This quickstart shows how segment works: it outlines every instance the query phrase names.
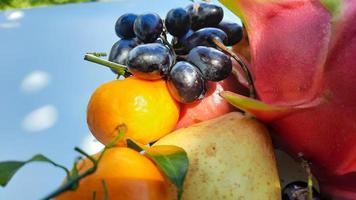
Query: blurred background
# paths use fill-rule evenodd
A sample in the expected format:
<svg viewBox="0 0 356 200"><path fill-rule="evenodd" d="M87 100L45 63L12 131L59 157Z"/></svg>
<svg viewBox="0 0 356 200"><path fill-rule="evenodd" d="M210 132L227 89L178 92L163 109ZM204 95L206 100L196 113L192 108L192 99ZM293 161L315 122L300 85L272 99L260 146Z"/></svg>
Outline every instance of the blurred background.
<svg viewBox="0 0 356 200"><path fill-rule="evenodd" d="M73 0L87 3L66 4L54 6L46 6L52 3L66 3L71 0L0 0L0 9L7 9L0 12L0 149L0 161L11 160L27 160L37 153L41 153L57 162L70 167L78 154L73 149L76 145L91 153L97 153L102 147L91 135L86 124L86 107L91 94L100 85L117 77L108 69L85 61L83 57L86 52L109 52L112 46L118 39L114 31L114 25L118 17L127 12L137 13L156 12L164 18L169 9L177 7L184 7L192 2L188 0L117 0L107 1ZM62 171L48 164L40 163L31 163L20 170L4 189L0 187L0 200L26 200L40 199L60 185L65 175ZM233 14L225 9L225 19L238 20ZM17 7L26 7L26 9L13 9Z"/></svg>
<svg viewBox="0 0 356 200"><path fill-rule="evenodd" d="M0 5L0 10L10 9L23 8L28 8L42 6L48 6L62 4L71 3L88 2L92 2L101 1L99 0L1 0Z"/></svg>

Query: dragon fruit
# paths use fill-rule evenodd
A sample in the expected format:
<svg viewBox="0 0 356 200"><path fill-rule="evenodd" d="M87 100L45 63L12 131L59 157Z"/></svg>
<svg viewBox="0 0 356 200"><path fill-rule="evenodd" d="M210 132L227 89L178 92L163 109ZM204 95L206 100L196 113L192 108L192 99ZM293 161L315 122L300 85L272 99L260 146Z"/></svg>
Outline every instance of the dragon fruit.
<svg viewBox="0 0 356 200"><path fill-rule="evenodd" d="M227 92L221 93L225 98L239 108L253 115L268 125L272 128L281 144L281 148L296 158L300 156L311 162L312 172L318 179L321 191L325 195L337 199L356 199L356 24L356 0L220 0L224 5L240 16L246 28L249 39L251 59L249 64L258 100Z"/></svg>

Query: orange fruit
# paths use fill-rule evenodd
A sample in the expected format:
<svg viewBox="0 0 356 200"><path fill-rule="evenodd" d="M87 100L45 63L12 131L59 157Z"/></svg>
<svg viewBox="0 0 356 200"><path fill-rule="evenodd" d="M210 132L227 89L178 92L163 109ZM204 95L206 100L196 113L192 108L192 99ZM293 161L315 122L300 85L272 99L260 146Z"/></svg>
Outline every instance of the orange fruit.
<svg viewBox="0 0 356 200"><path fill-rule="evenodd" d="M180 106L171 96L164 80L149 81L139 79L134 77L130 77L123 80L115 80L102 85L96 89L89 102L87 112L87 122L92 133L101 143L106 144L113 139L117 132L117 127L122 124L127 125L127 131L124 138L131 138L143 144L147 144L157 140L170 132L175 126L178 120ZM118 144L123 144L124 139Z"/></svg>
<svg viewBox="0 0 356 200"><path fill-rule="evenodd" d="M73 191L68 191L58 196L55 200L92 200L94 190L96 193L96 199L103 199L105 194L102 180L105 180L108 196L110 200L168 200L174 199L174 195L169 188L169 184L156 166L147 158L134 150L124 147L115 147L107 150L99 163L97 170L92 174L86 177L81 180L77 189ZM78 163L77 168L81 174L93 166L91 160L85 159ZM97 154L93 157L98 158L99 154Z"/></svg>

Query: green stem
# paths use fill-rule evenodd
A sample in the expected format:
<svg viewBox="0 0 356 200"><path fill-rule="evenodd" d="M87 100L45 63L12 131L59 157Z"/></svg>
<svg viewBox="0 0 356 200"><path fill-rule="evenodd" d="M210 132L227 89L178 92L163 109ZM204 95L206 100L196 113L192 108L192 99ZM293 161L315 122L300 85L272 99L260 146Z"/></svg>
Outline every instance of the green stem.
<svg viewBox="0 0 356 200"><path fill-rule="evenodd" d="M305 163L305 168L308 178L307 182L308 186L308 200L313 200L313 183L311 170L308 162L306 160Z"/></svg>
<svg viewBox="0 0 356 200"><path fill-rule="evenodd" d="M177 195L177 200L181 200L183 192L183 188L181 187L182 188L178 188Z"/></svg>
<svg viewBox="0 0 356 200"><path fill-rule="evenodd" d="M307 200L313 200L313 178L310 166L310 163L306 160L304 158L303 154L301 153L298 155L301 160L302 167L303 167L307 175Z"/></svg>
<svg viewBox="0 0 356 200"><path fill-rule="evenodd" d="M114 146L119 140L123 138L124 135L127 130L127 126L124 124L120 124L116 127L115 132L117 132L116 137L107 144L106 144L105 148L110 148Z"/></svg>
<svg viewBox="0 0 356 200"><path fill-rule="evenodd" d="M312 176L309 176L308 174L308 200L313 200L313 183Z"/></svg>
<svg viewBox="0 0 356 200"><path fill-rule="evenodd" d="M94 165L98 164L97 163L97 160L96 160L91 156L81 149L77 147L75 147L74 150L78 152L88 158L93 164Z"/></svg>
<svg viewBox="0 0 356 200"><path fill-rule="evenodd" d="M96 191L93 191L93 193L92 200L96 200Z"/></svg>
<svg viewBox="0 0 356 200"><path fill-rule="evenodd" d="M103 52L94 52L90 53L86 53L89 54L99 57L103 57L107 56L107 53Z"/></svg>
<svg viewBox="0 0 356 200"><path fill-rule="evenodd" d="M104 192L104 196L103 200L109 200L109 196L106 182L103 178L102 181L101 181Z"/></svg>
<svg viewBox="0 0 356 200"><path fill-rule="evenodd" d="M100 58L99 57L92 54L85 54L84 60L85 60L98 64L102 65L111 69L117 72L119 75L123 75L123 76L127 74L127 67L124 65L122 65Z"/></svg>
<svg viewBox="0 0 356 200"><path fill-rule="evenodd" d="M45 200L49 200L57 196L62 193L73 189L78 184L80 180L90 175L95 172L101 159L106 151L110 148L118 141L123 137L126 130L126 125L119 125L117 128L118 133L112 141L107 144L101 152L98 159L97 160L76 146L74 150L85 156L93 163L93 167L92 167L83 173L79 175L74 177L70 177L67 182L57 189L44 198L42 199Z"/></svg>
<svg viewBox="0 0 356 200"><path fill-rule="evenodd" d="M67 182L56 190L44 198L42 199L45 200L49 200L62 193L68 190L71 190L79 181L80 180L89 175L95 172L96 168L93 167L89 169L82 174L74 178Z"/></svg>
<svg viewBox="0 0 356 200"><path fill-rule="evenodd" d="M213 43L224 52L230 55L233 59L237 61L241 67L245 75L246 80L247 80L249 92L249 97L254 98L256 97L254 85L253 81L252 76L248 68L241 58L236 54L229 49L222 43L218 40L214 38L210 38Z"/></svg>
<svg viewBox="0 0 356 200"><path fill-rule="evenodd" d="M70 175L70 171L64 166L56 163L51 160L45 160L56 167L63 169L65 172L67 177L71 176ZM32 160L28 160L27 163L32 162Z"/></svg>

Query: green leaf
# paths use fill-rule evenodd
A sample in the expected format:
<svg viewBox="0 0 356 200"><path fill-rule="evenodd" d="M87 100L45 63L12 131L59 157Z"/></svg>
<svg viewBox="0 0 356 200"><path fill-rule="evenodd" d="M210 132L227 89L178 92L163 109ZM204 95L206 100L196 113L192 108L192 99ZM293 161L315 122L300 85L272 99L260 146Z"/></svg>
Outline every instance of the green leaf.
<svg viewBox="0 0 356 200"><path fill-rule="evenodd" d="M181 197L183 192L183 186L184 180L188 171L189 162L187 154L184 149L177 146L169 145L160 145L149 147L147 147L134 141L135 140L127 139L127 146L139 152L144 151L146 156L150 158L159 168L164 174L177 188L178 194L178 200L182 198Z"/></svg>
<svg viewBox="0 0 356 200"><path fill-rule="evenodd" d="M26 162L14 161L7 161L5 162L1 162L0 165L0 185L3 187L5 187L9 181L10 181L13 176Z"/></svg>
<svg viewBox="0 0 356 200"><path fill-rule="evenodd" d="M30 163L31 162L46 162L51 164L62 169L66 172L67 176L69 176L69 170L63 166L56 163L44 156L40 154L37 154L30 159L26 161L8 161L0 162L0 185L3 187L5 187L18 170L26 164Z"/></svg>
<svg viewBox="0 0 356 200"><path fill-rule="evenodd" d="M146 155L153 160L156 164L164 173L169 179L177 188L178 192L178 199L180 199L182 195L183 191L183 184L188 170L189 162L187 154L182 148L176 146L170 145L156 145L158 146L153 146L149 148L145 151Z"/></svg>

